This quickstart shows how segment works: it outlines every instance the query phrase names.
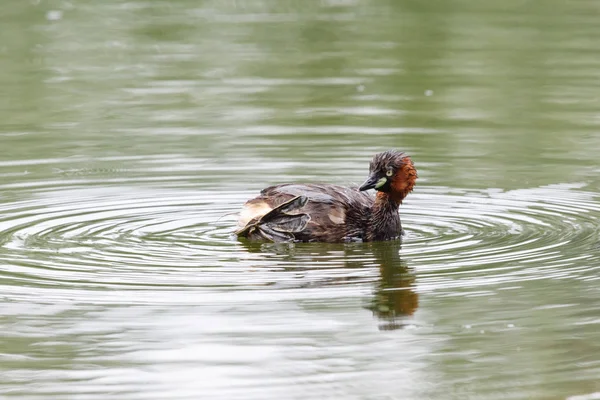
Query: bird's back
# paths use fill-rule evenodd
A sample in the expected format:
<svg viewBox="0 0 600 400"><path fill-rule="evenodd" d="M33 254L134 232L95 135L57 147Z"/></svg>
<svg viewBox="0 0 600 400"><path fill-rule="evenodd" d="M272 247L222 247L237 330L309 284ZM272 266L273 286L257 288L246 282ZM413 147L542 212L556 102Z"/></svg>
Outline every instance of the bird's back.
<svg viewBox="0 0 600 400"><path fill-rule="evenodd" d="M328 184L283 184L265 188L258 197L250 200L243 207L238 224L243 227L250 223L255 223L266 213L298 196L305 196L308 200L302 208L292 213L305 213L311 218L302 231L292 233L296 241L316 241L337 242L360 239L364 237L366 231L372 205L374 201L373 197L354 188Z"/></svg>

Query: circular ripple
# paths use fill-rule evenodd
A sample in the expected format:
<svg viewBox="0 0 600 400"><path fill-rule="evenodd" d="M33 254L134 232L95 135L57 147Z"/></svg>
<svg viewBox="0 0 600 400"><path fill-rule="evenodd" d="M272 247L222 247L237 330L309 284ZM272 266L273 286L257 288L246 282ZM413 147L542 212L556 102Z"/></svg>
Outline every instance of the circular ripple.
<svg viewBox="0 0 600 400"><path fill-rule="evenodd" d="M7 265L4 276L26 286L71 288L88 290L102 288L139 289L150 286L158 290L186 290L199 287L219 288L285 285L289 275L244 274L243 279L235 278L230 274L260 268L272 271L295 271L304 279L287 282L294 287L313 283L334 284L353 278L356 282L373 281L379 275L372 267L383 263L367 244L330 245L309 244L281 247L270 245L249 245L238 242L232 235L235 217L231 216L253 192L215 192L104 187L38 192L34 200L0 204L0 260ZM532 279L584 276L598 264L596 223L600 208L593 194L565 184L506 192L493 190L471 191L434 187L421 187L400 210L407 233L399 255L403 265L418 272L418 290L432 290L457 286L471 287Z"/></svg>
<svg viewBox="0 0 600 400"><path fill-rule="evenodd" d="M227 247L233 247L230 222L218 220L225 214L231 211L228 207L231 202L228 195L218 195L199 192L180 192L116 188L111 190L105 188L43 193L35 200L3 204L1 211L4 217L0 219L0 244L3 248L0 258L11 266L8 272L15 279L39 284L64 283L87 287L114 286L138 287L146 285L184 288L198 284L189 268L223 266L222 260L228 257ZM206 276L201 280L206 285Z"/></svg>
<svg viewBox="0 0 600 400"><path fill-rule="evenodd" d="M424 290L458 285L469 287L544 278L582 277L598 266L598 248L597 219L600 214L600 207L595 194L577 190L576 185L553 185L545 187L504 192L496 190L478 191L459 191L446 189L446 193L440 193L440 188L421 188L421 193L411 198L411 206L403 210L403 222L406 226L409 234L404 243L402 253L409 264L417 265L420 273L419 287Z"/></svg>

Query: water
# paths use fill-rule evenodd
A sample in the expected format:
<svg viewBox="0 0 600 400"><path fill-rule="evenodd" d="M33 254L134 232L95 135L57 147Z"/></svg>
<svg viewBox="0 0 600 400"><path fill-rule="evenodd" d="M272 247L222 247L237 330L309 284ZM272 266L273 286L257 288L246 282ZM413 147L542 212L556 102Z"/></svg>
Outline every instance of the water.
<svg viewBox="0 0 600 400"><path fill-rule="evenodd" d="M0 397L31 399L193 399L204 398L242 399L595 399L600 397L599 271L600 267L598 134L600 105L597 6L592 0L534 3L513 2L279 1L81 2L8 0L0 17L0 236ZM400 210L407 235L403 243L262 245L239 242L230 235L236 224L231 214L266 185L283 182L359 183L365 178L370 156L391 147L409 152L419 171L419 183Z"/></svg>

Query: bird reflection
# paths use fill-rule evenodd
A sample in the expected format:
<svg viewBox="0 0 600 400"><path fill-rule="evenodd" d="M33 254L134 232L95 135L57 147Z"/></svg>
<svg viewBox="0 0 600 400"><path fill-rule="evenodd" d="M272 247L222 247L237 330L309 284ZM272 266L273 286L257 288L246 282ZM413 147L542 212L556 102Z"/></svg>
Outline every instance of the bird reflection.
<svg viewBox="0 0 600 400"><path fill-rule="evenodd" d="M318 287L338 285L364 284L366 280L363 270L377 267L379 272L377 279L373 281L373 294L365 306L379 321L379 330L401 329L408 325L407 319L414 314L418 306L418 295L414 290L416 277L414 273L400 257L401 241L339 244L317 244L261 243L246 241L239 242L250 252L263 254L267 257L283 261L278 267L289 271L326 270L345 268L350 272L343 277L337 276L321 277L307 281L303 274L302 282L292 285L296 287Z"/></svg>
<svg viewBox="0 0 600 400"><path fill-rule="evenodd" d="M404 317L413 315L418 306L418 295L414 290L416 276L407 266L400 256L400 242L394 242L379 242L370 244L371 250L379 267L380 279L375 285L374 296L368 308L383 322L379 328L383 330L390 330L402 328L406 325Z"/></svg>

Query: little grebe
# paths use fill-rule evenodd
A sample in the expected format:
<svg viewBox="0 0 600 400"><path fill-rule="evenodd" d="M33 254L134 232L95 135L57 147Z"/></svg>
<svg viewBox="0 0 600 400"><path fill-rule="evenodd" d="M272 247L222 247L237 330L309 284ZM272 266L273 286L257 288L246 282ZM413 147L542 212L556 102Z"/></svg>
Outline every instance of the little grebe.
<svg viewBox="0 0 600 400"><path fill-rule="evenodd" d="M235 233L241 237L279 242L287 241L316 242L373 241L397 239L403 234L398 209L403 200L413 189L418 175L412 161L405 153L391 150L375 155L370 164L369 177L358 189L328 184L283 184L269 187L261 191L259 196L246 202L240 214L238 224L241 228ZM378 191L375 197L362 192L373 188Z"/></svg>

